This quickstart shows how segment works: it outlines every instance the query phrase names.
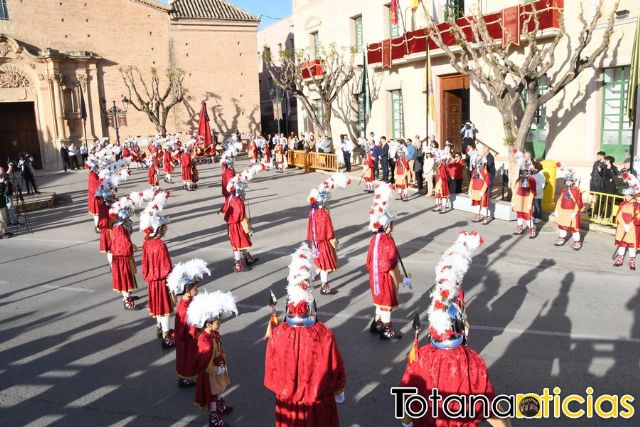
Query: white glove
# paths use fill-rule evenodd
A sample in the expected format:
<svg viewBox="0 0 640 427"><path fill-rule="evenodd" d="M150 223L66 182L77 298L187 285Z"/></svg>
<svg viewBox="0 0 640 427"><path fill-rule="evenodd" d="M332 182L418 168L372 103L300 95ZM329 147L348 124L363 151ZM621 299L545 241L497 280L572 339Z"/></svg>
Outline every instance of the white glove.
<svg viewBox="0 0 640 427"><path fill-rule="evenodd" d="M340 404L344 403L345 399L345 395L344 391L339 394L335 396L335 399L336 403Z"/></svg>
<svg viewBox="0 0 640 427"><path fill-rule="evenodd" d="M219 366L217 370L217 376L223 376L226 371L226 367L224 366Z"/></svg>
<svg viewBox="0 0 640 427"><path fill-rule="evenodd" d="M624 225L623 223L623 228L626 234L627 233L628 233L630 229L630 225L625 223Z"/></svg>
<svg viewBox="0 0 640 427"><path fill-rule="evenodd" d="M402 281L402 286L407 287L413 286L412 285L412 279L409 277L404 277Z"/></svg>
<svg viewBox="0 0 640 427"><path fill-rule="evenodd" d="M413 422L412 422L405 424L406 423L401 423L403 427L413 427Z"/></svg>
<svg viewBox="0 0 640 427"><path fill-rule="evenodd" d="M577 215L577 214L575 211L571 216L572 220L575 219L576 219Z"/></svg>

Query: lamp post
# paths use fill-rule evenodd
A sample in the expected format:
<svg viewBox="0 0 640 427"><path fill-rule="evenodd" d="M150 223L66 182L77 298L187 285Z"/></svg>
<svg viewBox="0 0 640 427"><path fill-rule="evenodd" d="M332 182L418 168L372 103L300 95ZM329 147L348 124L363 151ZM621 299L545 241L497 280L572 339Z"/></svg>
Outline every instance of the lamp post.
<svg viewBox="0 0 640 427"><path fill-rule="evenodd" d="M272 100L274 116L274 120L276 120L277 124L277 128L278 136L280 133L280 121L282 118L281 103L283 98L282 89L277 86L272 86L270 90L270 95ZM276 107L277 104L277 109Z"/></svg>
<svg viewBox="0 0 640 427"><path fill-rule="evenodd" d="M114 127L116 134L116 141L119 146L120 144L120 137L119 133L120 125L120 119L122 119L122 125L126 126L126 115L128 107L129 102L128 97L122 96L121 101L123 105L123 108L118 108L114 99L113 106L108 109L106 108L107 102L104 98L100 101L102 102L104 111L107 116L109 126Z"/></svg>

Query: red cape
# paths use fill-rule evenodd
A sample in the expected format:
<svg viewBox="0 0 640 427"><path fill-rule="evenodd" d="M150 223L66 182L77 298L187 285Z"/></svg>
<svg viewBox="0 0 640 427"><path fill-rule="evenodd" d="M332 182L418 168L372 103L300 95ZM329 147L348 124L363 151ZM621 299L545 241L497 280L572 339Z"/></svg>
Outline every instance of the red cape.
<svg viewBox="0 0 640 427"><path fill-rule="evenodd" d="M397 293L393 280L389 272L395 268L398 262L398 254L395 242L389 234L385 233L375 233L372 238L369 245L366 263L366 267L369 272L369 281L374 305L384 308L394 308L398 306ZM377 235L380 236L378 244L377 259L377 268L374 262L375 244Z"/></svg>
<svg viewBox="0 0 640 427"><path fill-rule="evenodd" d="M310 208L308 219L307 240L311 243L313 249L313 244L317 245L318 253L314 260L315 265L320 269L326 271L333 271L337 270L337 256L334 248L329 241L335 237L330 212L326 207L317 209Z"/></svg>
<svg viewBox="0 0 640 427"><path fill-rule="evenodd" d="M169 315L172 311L172 304L166 283L166 279L172 268L172 264L166 244L160 239L150 239L144 241L142 251L142 277L148 284L148 300L147 309L151 316L155 317Z"/></svg>
<svg viewBox="0 0 640 427"><path fill-rule="evenodd" d="M195 380L198 373L195 365L197 349L197 334L195 326L189 326L187 322L187 311L191 300L181 299L177 306L175 314L175 326L174 330L176 342L176 372L179 377L190 380Z"/></svg>
<svg viewBox="0 0 640 427"><path fill-rule="evenodd" d="M243 200L239 197L229 197L226 206L224 213L224 218L228 225L229 237L231 245L234 250L238 250L250 248L252 245L250 237L244 230L242 227L241 222L245 217L245 206Z"/></svg>

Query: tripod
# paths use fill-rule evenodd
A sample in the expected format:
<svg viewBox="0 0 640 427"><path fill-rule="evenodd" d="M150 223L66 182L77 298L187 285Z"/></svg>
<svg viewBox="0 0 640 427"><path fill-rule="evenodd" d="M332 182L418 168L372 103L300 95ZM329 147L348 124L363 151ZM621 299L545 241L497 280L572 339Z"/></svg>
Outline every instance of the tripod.
<svg viewBox="0 0 640 427"><path fill-rule="evenodd" d="M31 228L27 211L24 201L22 190L22 188L19 184L17 187L17 194L16 203L17 211L16 213L17 221L15 225L15 234L18 235L19 233L19 229L20 225L24 225L28 233L33 233ZM20 216L22 212L24 224L20 222Z"/></svg>

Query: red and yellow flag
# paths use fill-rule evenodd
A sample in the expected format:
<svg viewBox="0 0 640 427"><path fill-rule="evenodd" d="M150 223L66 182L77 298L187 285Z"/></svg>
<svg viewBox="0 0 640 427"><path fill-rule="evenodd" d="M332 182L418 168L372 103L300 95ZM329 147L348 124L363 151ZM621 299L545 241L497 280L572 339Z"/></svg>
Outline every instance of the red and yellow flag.
<svg viewBox="0 0 640 427"><path fill-rule="evenodd" d="M421 0L411 0L411 7L412 13L415 13L418 7L421 2Z"/></svg>
<svg viewBox="0 0 640 427"><path fill-rule="evenodd" d="M394 26L398 25L398 0L391 0L390 9L390 16L391 24Z"/></svg>

